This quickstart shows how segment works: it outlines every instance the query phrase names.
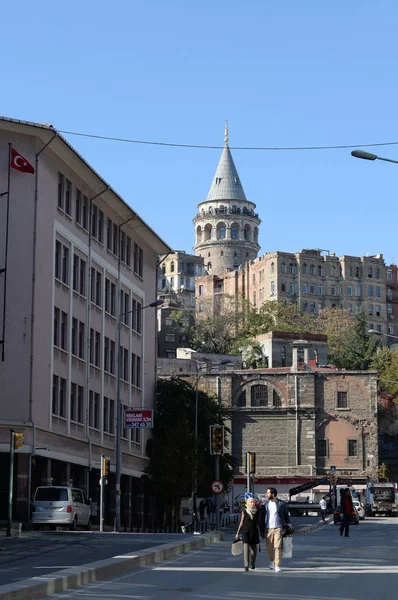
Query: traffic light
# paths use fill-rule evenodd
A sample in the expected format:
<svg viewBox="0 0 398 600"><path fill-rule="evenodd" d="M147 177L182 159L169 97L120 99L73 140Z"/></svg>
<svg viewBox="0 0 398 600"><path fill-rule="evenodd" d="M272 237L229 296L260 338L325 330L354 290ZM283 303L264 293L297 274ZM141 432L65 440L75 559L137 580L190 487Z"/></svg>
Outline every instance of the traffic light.
<svg viewBox="0 0 398 600"><path fill-rule="evenodd" d="M252 474L254 474L256 470L256 453L252 452L248 452L247 455L247 473Z"/></svg>
<svg viewBox="0 0 398 600"><path fill-rule="evenodd" d="M224 448L224 427L219 425L210 425L210 454L216 455L223 454Z"/></svg>
<svg viewBox="0 0 398 600"><path fill-rule="evenodd" d="M102 473L102 477L108 477L110 469L110 459L107 457L103 456L101 457L102 461L101 469Z"/></svg>
<svg viewBox="0 0 398 600"><path fill-rule="evenodd" d="M330 477L330 485L333 486L336 484L336 476L335 474L331 474Z"/></svg>
<svg viewBox="0 0 398 600"><path fill-rule="evenodd" d="M16 433L14 432L13 436L13 440L14 450L15 450L23 446L24 444L24 434L22 433Z"/></svg>

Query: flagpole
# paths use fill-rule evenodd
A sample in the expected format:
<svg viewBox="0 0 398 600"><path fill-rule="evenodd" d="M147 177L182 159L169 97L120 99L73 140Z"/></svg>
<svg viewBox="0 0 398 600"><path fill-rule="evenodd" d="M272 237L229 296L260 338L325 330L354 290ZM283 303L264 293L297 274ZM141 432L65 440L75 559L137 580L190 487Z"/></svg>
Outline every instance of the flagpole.
<svg viewBox="0 0 398 600"><path fill-rule="evenodd" d="M6 212L6 221L5 244L5 255L4 268L0 270L0 274L4 273L3 303L2 328L2 335L1 339L2 349L2 363L5 359L5 341L6 319L6 311L7 289L7 278L8 256L8 248L9 226L9 217L10 195L11 164L11 155L12 143L8 143L9 147L8 168L7 191L1 194L1 196L7 195Z"/></svg>

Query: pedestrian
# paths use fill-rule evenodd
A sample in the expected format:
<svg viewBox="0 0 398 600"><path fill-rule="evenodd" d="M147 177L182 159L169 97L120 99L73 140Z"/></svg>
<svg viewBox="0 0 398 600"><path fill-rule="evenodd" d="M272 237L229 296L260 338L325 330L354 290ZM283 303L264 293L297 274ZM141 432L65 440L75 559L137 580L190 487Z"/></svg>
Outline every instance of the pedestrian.
<svg viewBox="0 0 398 600"><path fill-rule="evenodd" d="M320 501L321 517L323 522L325 519L327 508L327 503L325 497L323 497Z"/></svg>
<svg viewBox="0 0 398 600"><path fill-rule="evenodd" d="M205 517L205 503L204 499L202 499L199 504L199 508L200 520L203 521L204 521Z"/></svg>
<svg viewBox="0 0 398 600"><path fill-rule="evenodd" d="M249 562L251 569L255 569L257 553L257 547L260 542L259 517L259 513L256 507L254 498L249 498L246 503L246 508L242 511L241 518L235 538L235 540L239 539L240 531L242 534L244 565L245 571L249 571Z"/></svg>
<svg viewBox="0 0 398 600"><path fill-rule="evenodd" d="M286 503L277 498L277 490L273 487L269 487L266 492L266 500L261 509L260 518L260 531L266 542L267 551L269 559L269 568L274 569L276 573L281 571L282 543L283 542L282 533L282 528L291 523L290 517Z"/></svg>
<svg viewBox="0 0 398 600"><path fill-rule="evenodd" d="M340 536L343 536L343 532L345 532L344 536L349 538L349 530L350 522L354 509L350 490L347 488L342 488L340 491L340 498L341 496L340 505L340 509L342 516L342 521L341 525L339 529L340 533Z"/></svg>

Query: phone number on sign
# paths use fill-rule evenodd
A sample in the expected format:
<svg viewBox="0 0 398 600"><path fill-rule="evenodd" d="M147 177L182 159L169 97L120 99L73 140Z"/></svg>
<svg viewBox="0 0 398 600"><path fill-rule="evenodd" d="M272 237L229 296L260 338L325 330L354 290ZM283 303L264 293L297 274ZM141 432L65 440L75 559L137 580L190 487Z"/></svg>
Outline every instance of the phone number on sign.
<svg viewBox="0 0 398 600"><path fill-rule="evenodd" d="M150 421L148 422L135 422L126 424L126 428L151 428L152 426L152 422Z"/></svg>

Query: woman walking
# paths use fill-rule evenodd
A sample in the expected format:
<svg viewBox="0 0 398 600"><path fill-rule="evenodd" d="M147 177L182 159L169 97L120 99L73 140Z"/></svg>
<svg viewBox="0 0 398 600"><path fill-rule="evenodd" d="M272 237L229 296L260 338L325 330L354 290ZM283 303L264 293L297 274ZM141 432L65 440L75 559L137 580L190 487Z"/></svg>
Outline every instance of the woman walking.
<svg viewBox="0 0 398 600"><path fill-rule="evenodd" d="M257 553L257 546L260 542L259 531L259 515L254 498L247 498L246 507L242 513L241 519L238 528L235 539L239 538L240 533L242 533L244 564L245 571L249 571L249 563L252 570L255 568Z"/></svg>
<svg viewBox="0 0 398 600"><path fill-rule="evenodd" d="M350 522L354 509L351 494L349 488L343 488L340 492L341 499L340 504L341 513L343 518L342 523L339 530L340 532L340 536L343 536L343 532L345 531L345 537L349 537L349 530Z"/></svg>

